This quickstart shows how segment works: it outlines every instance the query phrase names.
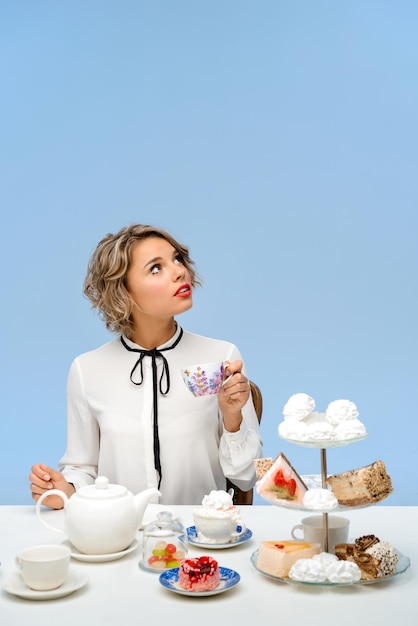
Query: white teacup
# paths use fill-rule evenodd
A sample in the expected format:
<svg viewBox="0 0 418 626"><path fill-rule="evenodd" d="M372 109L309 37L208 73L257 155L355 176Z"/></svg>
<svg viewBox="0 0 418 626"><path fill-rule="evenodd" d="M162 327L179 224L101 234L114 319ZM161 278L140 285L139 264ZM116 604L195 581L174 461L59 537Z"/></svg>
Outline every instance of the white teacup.
<svg viewBox="0 0 418 626"><path fill-rule="evenodd" d="M221 509L216 509L203 506L193 508L193 516L198 538L199 541L207 543L221 544L236 540L246 532L246 525L240 517L240 512L238 507L234 507L225 510Z"/></svg>
<svg viewBox="0 0 418 626"><path fill-rule="evenodd" d="M224 365L222 361L215 362L203 363L185 366L181 369L184 382L188 388L196 397L217 394L221 388L224 377Z"/></svg>
<svg viewBox="0 0 418 626"><path fill-rule="evenodd" d="M69 547L62 545L39 545L23 549L15 558L15 562L26 585L32 589L40 591L50 590L57 588L63 584L67 577L70 563L71 551Z"/></svg>
<svg viewBox="0 0 418 626"><path fill-rule="evenodd" d="M324 522L322 514L303 518L301 523L294 526L291 532L293 539L300 540L304 540L311 543L319 543L324 550ZM346 518L340 516L328 515L328 552L333 554L335 546L340 543L346 543L348 539L350 521Z"/></svg>

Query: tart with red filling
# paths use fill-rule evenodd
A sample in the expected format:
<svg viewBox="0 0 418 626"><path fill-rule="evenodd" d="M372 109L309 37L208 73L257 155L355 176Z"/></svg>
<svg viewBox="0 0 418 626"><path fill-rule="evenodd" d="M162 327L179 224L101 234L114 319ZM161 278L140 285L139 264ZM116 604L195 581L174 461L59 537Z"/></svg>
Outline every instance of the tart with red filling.
<svg viewBox="0 0 418 626"><path fill-rule="evenodd" d="M198 592L205 591L210 591L216 589L220 582L220 574L218 562L210 556L202 556L200 557L184 559L180 562L179 571L179 584L182 589Z"/></svg>

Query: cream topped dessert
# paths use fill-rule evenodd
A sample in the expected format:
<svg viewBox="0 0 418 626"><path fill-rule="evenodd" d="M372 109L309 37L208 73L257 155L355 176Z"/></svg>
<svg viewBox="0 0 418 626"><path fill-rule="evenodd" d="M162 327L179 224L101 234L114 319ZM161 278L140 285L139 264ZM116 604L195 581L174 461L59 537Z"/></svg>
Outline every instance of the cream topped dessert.
<svg viewBox="0 0 418 626"><path fill-rule="evenodd" d="M212 543L216 544L227 543L241 536L246 530L246 524L242 521L239 507L233 504L232 495L228 492L221 490L213 490L209 494L204 496L201 506L194 507L193 512L193 516L199 541L206 543Z"/></svg>
<svg viewBox="0 0 418 626"><path fill-rule="evenodd" d="M234 507L232 495L230 493L223 490L213 490L207 495L205 495L202 501L202 506L207 508L211 510L223 511L228 510Z"/></svg>

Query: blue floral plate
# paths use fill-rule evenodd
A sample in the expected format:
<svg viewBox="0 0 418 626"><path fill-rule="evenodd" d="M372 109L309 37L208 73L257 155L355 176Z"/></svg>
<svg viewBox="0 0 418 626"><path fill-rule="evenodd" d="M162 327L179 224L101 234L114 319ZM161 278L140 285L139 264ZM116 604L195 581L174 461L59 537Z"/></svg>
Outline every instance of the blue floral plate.
<svg viewBox="0 0 418 626"><path fill-rule="evenodd" d="M184 595L198 597L220 594L237 585L240 580L240 575L235 571L221 566L219 567L220 575L220 582L217 588L209 591L192 591L181 588L179 584L179 568L175 568L167 570L160 575L159 580L163 587L171 591Z"/></svg>
<svg viewBox="0 0 418 626"><path fill-rule="evenodd" d="M252 536L252 531L247 528L245 532L241 536L232 539L226 543L220 543L216 544L203 542L199 540L197 531L195 526L187 527L188 542L193 545L203 548L208 549L224 549L234 547L243 543L247 542Z"/></svg>

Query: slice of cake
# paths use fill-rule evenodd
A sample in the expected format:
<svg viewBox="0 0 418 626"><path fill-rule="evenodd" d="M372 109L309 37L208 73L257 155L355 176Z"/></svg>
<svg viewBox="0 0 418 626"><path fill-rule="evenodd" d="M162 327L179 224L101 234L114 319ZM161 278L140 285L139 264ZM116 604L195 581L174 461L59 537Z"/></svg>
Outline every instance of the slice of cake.
<svg viewBox="0 0 418 626"><path fill-rule="evenodd" d="M273 459L269 457L270 458L263 458L255 459L254 462L255 470L257 479L258 479L262 478L265 474L271 467L273 464Z"/></svg>
<svg viewBox="0 0 418 626"><path fill-rule="evenodd" d="M328 477L327 482L338 501L340 505L347 506L359 506L378 502L391 494L393 490L391 478L387 472L384 462L380 460L364 467Z"/></svg>
<svg viewBox="0 0 418 626"><path fill-rule="evenodd" d="M264 572L281 578L288 577L289 571L293 564L300 559L310 559L321 551L319 543L311 543L300 541L289 541L261 541L257 558L257 567Z"/></svg>
<svg viewBox="0 0 418 626"><path fill-rule="evenodd" d="M263 498L272 503L276 503L279 500L302 502L304 495L308 489L304 482L284 454L280 453L276 458L271 466L256 484L257 491Z"/></svg>
<svg viewBox="0 0 418 626"><path fill-rule="evenodd" d="M366 535L355 540L353 544L345 543L335 545L335 555L341 560L350 561L356 563L360 570L362 580L371 580L392 575L396 570L399 558L393 547L386 541L382 541L374 535Z"/></svg>
<svg viewBox="0 0 418 626"><path fill-rule="evenodd" d="M218 562L210 556L203 556L194 558L184 559L180 562L179 571L179 584L182 589L188 590L196 592L209 591L216 589L220 582L220 574Z"/></svg>

